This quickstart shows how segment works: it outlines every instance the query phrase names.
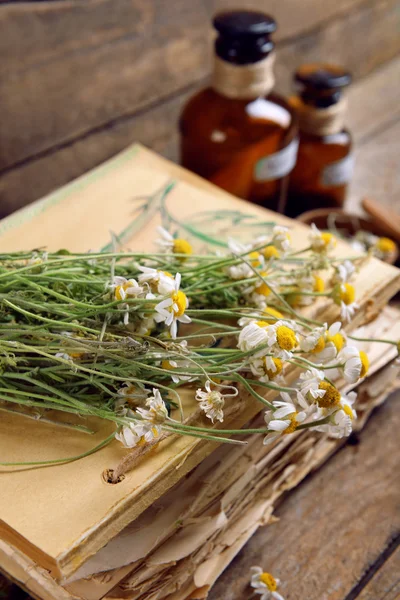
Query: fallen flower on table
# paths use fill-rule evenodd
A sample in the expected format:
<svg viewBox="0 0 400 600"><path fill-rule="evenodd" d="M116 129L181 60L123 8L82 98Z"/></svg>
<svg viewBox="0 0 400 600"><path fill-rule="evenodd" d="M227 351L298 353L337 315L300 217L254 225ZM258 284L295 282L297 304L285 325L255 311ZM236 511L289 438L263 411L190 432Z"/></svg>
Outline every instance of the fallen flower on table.
<svg viewBox="0 0 400 600"><path fill-rule="evenodd" d="M254 589L254 593L261 596L260 600L284 600L283 596L277 591L280 581L268 572L264 572L258 565L250 568L252 572L250 585Z"/></svg>

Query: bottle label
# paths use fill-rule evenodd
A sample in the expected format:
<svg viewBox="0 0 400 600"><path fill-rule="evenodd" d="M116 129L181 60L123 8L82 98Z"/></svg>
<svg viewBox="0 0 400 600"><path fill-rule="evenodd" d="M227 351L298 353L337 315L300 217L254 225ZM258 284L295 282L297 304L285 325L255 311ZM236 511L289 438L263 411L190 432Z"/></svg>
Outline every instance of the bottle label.
<svg viewBox="0 0 400 600"><path fill-rule="evenodd" d="M296 161L299 142L298 138L295 138L290 144L281 150L271 155L261 159L255 164L255 180L261 182L269 181L281 178L291 172L295 165Z"/></svg>
<svg viewBox="0 0 400 600"><path fill-rule="evenodd" d="M337 186L343 185L349 183L352 176L354 165L354 155L351 153L345 157L326 166L323 170L321 176L321 184L326 187Z"/></svg>

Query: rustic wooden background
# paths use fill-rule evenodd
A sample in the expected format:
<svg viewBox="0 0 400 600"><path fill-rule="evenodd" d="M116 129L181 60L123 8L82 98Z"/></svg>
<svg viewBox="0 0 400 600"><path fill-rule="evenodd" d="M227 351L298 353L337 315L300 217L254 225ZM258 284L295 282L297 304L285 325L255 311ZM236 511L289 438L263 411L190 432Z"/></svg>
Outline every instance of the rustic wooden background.
<svg viewBox="0 0 400 600"><path fill-rule="evenodd" d="M134 141L140 141L170 158L177 159L177 116L186 98L207 81L210 70L212 31L209 21L216 10L231 7L244 7L264 9L276 17L279 27L276 37L278 56L276 71L279 91L289 92L291 74L298 64L307 60L331 60L347 66L358 80L374 73L374 78L367 88L354 86L352 111L355 118L357 135L366 142L378 126L384 129L393 124L393 112L400 110L398 99L399 59L394 59L400 51L400 0L63 0L19 2L0 1L0 217L28 203L87 171ZM379 140L387 155L400 136L399 122L390 130L389 139ZM375 148L367 150L365 164L376 165L376 143ZM372 175L369 168L358 174L359 184L364 185L364 174ZM398 193L397 185L388 182L390 194ZM382 180L378 169L379 178L374 180L379 194Z"/></svg>

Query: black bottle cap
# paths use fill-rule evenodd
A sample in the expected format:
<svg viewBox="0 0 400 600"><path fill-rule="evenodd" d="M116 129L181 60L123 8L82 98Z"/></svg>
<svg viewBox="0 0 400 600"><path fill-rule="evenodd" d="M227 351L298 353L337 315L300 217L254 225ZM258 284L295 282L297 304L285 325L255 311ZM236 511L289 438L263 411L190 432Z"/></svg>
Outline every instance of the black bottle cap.
<svg viewBox="0 0 400 600"><path fill-rule="evenodd" d="M277 29L277 24L273 18L261 12L236 10L237 11L222 12L217 14L213 20L213 24L218 33L215 43L216 54L225 61L235 64L242 65L259 61L266 57L275 46L268 36Z"/></svg>
<svg viewBox="0 0 400 600"><path fill-rule="evenodd" d="M296 72L294 77L296 82L297 82L308 88L312 88L315 90L325 91L326 90L338 90L345 87L351 83L351 74L339 66L327 64L308 64L300 67Z"/></svg>
<svg viewBox="0 0 400 600"><path fill-rule="evenodd" d="M264 36L273 33L277 27L276 21L271 17L261 12L236 10L235 11L223 12L219 13L214 17L213 22L215 29L221 34L225 36L235 37L246 36Z"/></svg>

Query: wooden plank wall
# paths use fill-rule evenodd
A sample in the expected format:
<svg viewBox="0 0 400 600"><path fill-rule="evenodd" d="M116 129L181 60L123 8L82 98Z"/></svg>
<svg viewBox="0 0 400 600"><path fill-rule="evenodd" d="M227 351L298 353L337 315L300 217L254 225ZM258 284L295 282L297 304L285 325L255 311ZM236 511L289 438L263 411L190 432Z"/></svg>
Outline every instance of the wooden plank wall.
<svg viewBox="0 0 400 600"><path fill-rule="evenodd" d="M279 27L276 37L278 54L276 69L279 90L288 94L291 74L298 64L311 59L335 61L348 66L357 78L364 77L400 52L400 19L399 0L55 0L35 2L0 2L0 217L64 184L105 160L133 141L140 141L170 158L177 159L177 138L176 125L179 112L187 97L208 80L213 36L209 21L216 10L231 7L248 7L268 11L276 17Z"/></svg>

